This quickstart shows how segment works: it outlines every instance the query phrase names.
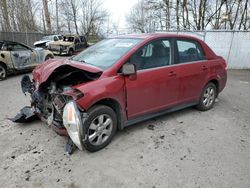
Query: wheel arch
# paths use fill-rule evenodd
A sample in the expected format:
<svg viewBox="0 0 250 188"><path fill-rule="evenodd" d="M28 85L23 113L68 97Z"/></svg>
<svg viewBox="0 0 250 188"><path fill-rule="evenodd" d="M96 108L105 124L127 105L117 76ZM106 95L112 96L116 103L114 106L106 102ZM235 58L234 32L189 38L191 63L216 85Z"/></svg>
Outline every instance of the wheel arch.
<svg viewBox="0 0 250 188"><path fill-rule="evenodd" d="M99 105L104 105L109 107L113 109L117 116L118 125L118 129L121 130L124 128L124 122L125 118L120 104L117 100L110 98L104 98L106 99L102 99L98 101L91 105L88 109L94 106Z"/></svg>
<svg viewBox="0 0 250 188"><path fill-rule="evenodd" d="M7 67L6 63L5 63L1 61L0 60L0 65L3 65L7 72Z"/></svg>

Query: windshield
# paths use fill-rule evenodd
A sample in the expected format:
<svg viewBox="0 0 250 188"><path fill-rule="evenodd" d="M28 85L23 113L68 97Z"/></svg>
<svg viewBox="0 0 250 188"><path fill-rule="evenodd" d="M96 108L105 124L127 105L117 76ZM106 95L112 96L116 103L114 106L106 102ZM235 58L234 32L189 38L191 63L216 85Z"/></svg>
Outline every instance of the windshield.
<svg viewBox="0 0 250 188"><path fill-rule="evenodd" d="M45 36L41 38L43 39L41 40L51 40L51 36Z"/></svg>
<svg viewBox="0 0 250 188"><path fill-rule="evenodd" d="M64 36L63 39L63 41L69 42L73 42L74 41L74 37L70 36L68 37Z"/></svg>
<svg viewBox="0 0 250 188"><path fill-rule="evenodd" d="M142 40L140 39L105 39L100 42L82 52L76 56L72 58L72 60L81 62L93 65L102 69L106 69L113 65L114 64L124 55L137 44Z"/></svg>

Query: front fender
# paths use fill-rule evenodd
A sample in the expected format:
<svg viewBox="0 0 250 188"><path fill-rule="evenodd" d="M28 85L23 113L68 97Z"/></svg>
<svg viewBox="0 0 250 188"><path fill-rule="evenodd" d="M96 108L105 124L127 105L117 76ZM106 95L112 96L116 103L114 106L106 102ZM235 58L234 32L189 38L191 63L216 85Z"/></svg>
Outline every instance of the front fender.
<svg viewBox="0 0 250 188"><path fill-rule="evenodd" d="M76 101L79 106L84 109L87 110L97 102L104 99L112 99L118 102L123 110L124 108L125 110L125 82L123 77L121 76L114 76L116 77L112 77L100 79L90 82L84 84L76 87L75 88L81 91L84 95L83 97Z"/></svg>

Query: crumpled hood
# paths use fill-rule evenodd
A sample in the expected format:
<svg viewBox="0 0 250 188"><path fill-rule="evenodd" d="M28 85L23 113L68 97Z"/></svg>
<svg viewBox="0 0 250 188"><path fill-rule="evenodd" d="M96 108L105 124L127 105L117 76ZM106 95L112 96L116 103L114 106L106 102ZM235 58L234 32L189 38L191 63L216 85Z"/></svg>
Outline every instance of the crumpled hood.
<svg viewBox="0 0 250 188"><path fill-rule="evenodd" d="M59 41L55 41L49 44L51 45L55 45L60 46L60 45L65 46L69 46L73 44L73 42Z"/></svg>
<svg viewBox="0 0 250 188"><path fill-rule="evenodd" d="M99 73L103 72L102 70L96 67L85 63L74 61L72 61L68 59L52 59L47 61L42 64L37 66L32 72L33 78L36 82L37 86L38 86L45 82L49 77L58 67L65 66L70 66L93 73Z"/></svg>

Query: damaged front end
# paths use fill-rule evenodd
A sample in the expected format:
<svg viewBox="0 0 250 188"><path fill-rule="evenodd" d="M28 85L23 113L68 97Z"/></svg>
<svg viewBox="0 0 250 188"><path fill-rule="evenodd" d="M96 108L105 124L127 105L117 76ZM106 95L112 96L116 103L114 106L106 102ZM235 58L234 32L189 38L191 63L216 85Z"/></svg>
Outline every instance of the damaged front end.
<svg viewBox="0 0 250 188"><path fill-rule="evenodd" d="M66 152L70 154L73 152L75 145L81 150L83 149L82 143L86 140L86 133L85 129L83 125L87 117L87 113L77 105L76 101L84 96L82 92L74 87L87 82L93 81L99 78L101 74L100 72L90 72L67 64L59 66L52 71L45 79L41 79L42 75L36 76L37 71L33 71L33 77L37 78L32 80L26 75L22 78L21 85L23 93L30 95L31 99L31 106L23 108L20 112L12 121L22 123L35 119L38 117L45 122L50 126L60 135L69 136L70 138L66 146Z"/></svg>

